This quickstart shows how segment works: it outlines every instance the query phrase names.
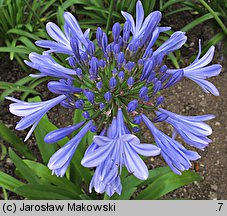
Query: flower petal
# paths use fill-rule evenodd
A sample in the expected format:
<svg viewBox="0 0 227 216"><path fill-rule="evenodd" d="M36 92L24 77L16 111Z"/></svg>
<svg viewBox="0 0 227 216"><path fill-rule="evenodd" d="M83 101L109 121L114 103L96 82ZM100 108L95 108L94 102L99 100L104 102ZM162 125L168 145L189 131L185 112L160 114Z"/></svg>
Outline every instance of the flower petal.
<svg viewBox="0 0 227 216"><path fill-rule="evenodd" d="M137 1L136 8L136 28L135 30L136 32L140 30L138 29L140 29L143 22L144 17L144 13L143 6L141 2L142 1Z"/></svg>
<svg viewBox="0 0 227 216"><path fill-rule="evenodd" d="M69 42L65 36L60 28L55 24L51 22L49 22L46 24L46 28L47 32L51 38L52 37L55 41L62 43L66 45L69 45Z"/></svg>
<svg viewBox="0 0 227 216"><path fill-rule="evenodd" d="M144 162L143 161L138 155L128 144L124 145L125 161L125 165L128 171L134 175L138 178L142 180L143 180L147 179L149 174L148 171L148 170Z"/></svg>
<svg viewBox="0 0 227 216"><path fill-rule="evenodd" d="M132 34L135 34L135 30L136 32L135 27L135 23L133 18L131 14L127 13L128 12L121 11L121 13L127 21L129 21L131 25L131 30Z"/></svg>
<svg viewBox="0 0 227 216"><path fill-rule="evenodd" d="M112 141L112 142L97 149L92 152L87 153L84 157L81 162L82 165L86 167L95 167L99 165L108 157L114 146L114 141Z"/></svg>
<svg viewBox="0 0 227 216"><path fill-rule="evenodd" d="M105 136L94 136L93 138L93 142L100 146L110 145L108 144L112 142L112 141L113 140Z"/></svg>
<svg viewBox="0 0 227 216"><path fill-rule="evenodd" d="M214 95L214 96L218 96L220 95L218 89L210 82L206 80L201 79L193 77L189 76L191 77L188 76L188 78L192 80L198 84L203 90L206 93L210 93Z"/></svg>
<svg viewBox="0 0 227 216"><path fill-rule="evenodd" d="M160 154L161 149L154 145L150 144L132 144L130 143L131 148L139 154L145 156L156 156Z"/></svg>

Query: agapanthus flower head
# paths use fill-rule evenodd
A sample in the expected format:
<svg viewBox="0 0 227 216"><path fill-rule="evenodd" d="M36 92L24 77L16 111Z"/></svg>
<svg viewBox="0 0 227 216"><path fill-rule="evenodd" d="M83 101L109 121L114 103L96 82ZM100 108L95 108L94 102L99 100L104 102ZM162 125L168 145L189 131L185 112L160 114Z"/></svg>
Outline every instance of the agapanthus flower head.
<svg viewBox="0 0 227 216"><path fill-rule="evenodd" d="M112 37L108 37L106 33L98 26L96 33L96 41L92 41L89 37L89 29L83 33L75 17L69 12L64 12L64 33L55 23L47 23L47 32L54 41L37 41L36 45L49 49L41 55L34 53L29 54L30 62L26 61L27 65L41 72L34 77L48 76L55 78L48 85L49 90L59 96L46 102L34 103L24 102L11 98L15 103L10 105L10 111L14 114L22 117L16 128L21 130L33 125L26 139L28 138L41 118L54 106L58 104L68 109L80 109L85 121L81 123L57 130L46 136L45 141L54 142L81 128L79 132L63 147L58 150L50 159L48 166L57 176L63 176L82 138L89 131L97 133L87 150L81 164L87 167L96 167L90 186L90 192L94 186L96 192L102 193L106 192L110 197L116 192L120 195L122 188L120 176L122 167L126 167L129 172L142 180L148 178L148 169L139 155L148 156L154 156L160 153L174 172L178 174L191 167L191 162L201 157L194 151L189 151L177 141L156 128L155 123L168 122L174 129L174 134L178 133L187 144L202 149L208 145L211 141L208 137L212 132L211 128L203 122L212 119L213 115L195 116L183 116L159 107L164 105L164 97L161 92L176 84L186 77L199 84L206 93L210 92L216 96L220 94L215 86L205 79L219 74L222 66L218 64L207 66L212 60L214 53L213 45L201 59L201 45L199 45L199 54L192 64L182 69L173 69L165 64L165 59L167 55L183 46L187 39L185 32L178 31L174 33L164 42L159 47L156 42L161 33L170 30L170 27L161 27L159 23L161 19L161 12L157 11L152 12L145 18L141 1L137 1L136 8L136 21L130 13L122 11L125 22L122 27L118 22L114 24L112 30ZM138 131L142 133L140 124L143 121L150 131L157 146L150 144L141 144L137 135ZM65 62L66 67L57 62L56 56L50 53L62 53L68 56ZM149 113L151 117L147 117L144 113Z"/></svg>

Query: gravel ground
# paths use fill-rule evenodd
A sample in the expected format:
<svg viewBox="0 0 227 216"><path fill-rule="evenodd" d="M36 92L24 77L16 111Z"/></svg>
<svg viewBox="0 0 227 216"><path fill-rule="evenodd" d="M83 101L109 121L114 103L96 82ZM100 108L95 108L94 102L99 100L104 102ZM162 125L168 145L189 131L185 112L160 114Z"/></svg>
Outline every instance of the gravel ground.
<svg viewBox="0 0 227 216"><path fill-rule="evenodd" d="M191 115L212 114L217 115L215 119L208 122L213 127L213 133L211 137L213 141L205 151L200 151L202 158L194 164L194 168L203 178L202 182L192 184L181 188L165 196L164 199L180 198L189 199L227 199L227 191L226 187L227 177L227 116L227 71L225 63L227 59L225 59L223 51L224 43L217 45L214 63L219 63L223 65L222 73L218 77L210 79L215 86L220 90L220 97L205 94L198 85L187 79L182 80L179 84L164 92L166 99L164 107L173 112L183 115ZM197 39L200 38L204 41L210 39L211 25L205 26L199 26L191 32L187 33L189 40L189 48L182 48L182 55L186 65L189 60L190 56L196 53L197 47ZM16 62L10 62L6 55L0 55L0 81L14 82L26 75L18 66ZM67 111L60 107L56 107L51 110L49 116L53 123L59 126L65 126L71 123L72 113ZM8 108L9 102L0 103L0 120L4 122L10 129L14 128L19 119L8 112ZM0 169L14 176L14 167L7 154L4 160L0 161ZM158 157L153 160L153 158L146 160L150 168L164 164L162 158ZM48 99L52 97L50 93L46 91L46 86L45 84L36 88L41 94L42 99ZM179 29L185 25L192 18L190 14L186 14L177 25L174 25L175 29ZM38 161L40 158L34 138L33 137L26 143L38 156ZM149 142L152 142L150 132L144 131L143 138ZM22 140L25 136L25 132L14 131ZM167 125L161 126L164 131L170 134L171 130ZM9 199L19 199L21 198L12 193L9 193ZM0 139L0 143L10 146L7 143ZM171 17L167 23L174 23ZM4 197L0 189L0 199ZM13 95L19 97L18 92ZM61 121L58 121L60 117Z"/></svg>

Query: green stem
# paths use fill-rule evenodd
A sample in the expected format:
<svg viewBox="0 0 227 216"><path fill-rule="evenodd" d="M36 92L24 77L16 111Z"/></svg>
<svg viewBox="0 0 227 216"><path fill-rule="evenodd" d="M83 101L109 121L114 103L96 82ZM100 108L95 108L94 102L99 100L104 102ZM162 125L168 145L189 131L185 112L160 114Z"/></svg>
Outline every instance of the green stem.
<svg viewBox="0 0 227 216"><path fill-rule="evenodd" d="M219 25L225 34L227 34L227 29L223 22L222 21L211 7L203 0L199 0L202 5L209 11Z"/></svg>
<svg viewBox="0 0 227 216"><path fill-rule="evenodd" d="M2 188L4 196L4 200L8 200L8 196L5 188Z"/></svg>
<svg viewBox="0 0 227 216"><path fill-rule="evenodd" d="M90 119L94 119L100 115L101 113L101 111L97 111L99 112L95 112L90 118Z"/></svg>
<svg viewBox="0 0 227 216"><path fill-rule="evenodd" d="M109 9L109 13L107 22L106 31L107 37L108 35L108 34L110 26L112 14L113 12L114 0L111 0Z"/></svg>
<svg viewBox="0 0 227 216"><path fill-rule="evenodd" d="M24 1L35 17L40 25L41 25L41 26L44 30L46 27L45 26L40 19L40 18L36 12L34 11L30 5L30 3L26 0L24 0Z"/></svg>

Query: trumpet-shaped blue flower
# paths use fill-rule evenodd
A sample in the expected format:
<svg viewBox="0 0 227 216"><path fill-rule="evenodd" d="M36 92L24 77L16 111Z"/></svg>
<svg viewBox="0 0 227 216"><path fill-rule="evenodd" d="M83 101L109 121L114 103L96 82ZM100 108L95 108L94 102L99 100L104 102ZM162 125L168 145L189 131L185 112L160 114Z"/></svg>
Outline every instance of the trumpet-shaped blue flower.
<svg viewBox="0 0 227 216"><path fill-rule="evenodd" d="M182 47L182 45L186 42L187 38L185 35L185 32L178 31L173 34L172 34L170 38L161 45L158 49L154 51L153 56L167 55L168 54Z"/></svg>
<svg viewBox="0 0 227 216"><path fill-rule="evenodd" d="M109 129L107 136L94 136L93 141L97 147L92 151L87 152L81 162L83 166L88 167L102 167L102 175L99 180L102 182L102 185L108 185L115 181L118 176L121 172L122 167L125 166L129 172L133 174L138 178L143 180L148 177L148 170L145 164L138 154L145 156L154 156L160 154L160 149L155 146L151 144L140 144L140 141L135 135L129 134L129 132L125 125L121 109L118 110L117 119L113 120L112 124Z"/></svg>
<svg viewBox="0 0 227 216"><path fill-rule="evenodd" d="M165 160L166 162L170 167L176 174L181 174L181 171L188 170L191 166L190 160L191 161L193 161L198 159L201 157L196 152L188 150L181 145L180 143L173 139L168 136L156 128L152 122L144 115L142 113L142 118L144 122L153 135L156 143L157 145L161 150L161 154Z"/></svg>
<svg viewBox="0 0 227 216"><path fill-rule="evenodd" d="M29 76L38 77L49 76L54 77L68 79L72 79L71 75L76 75L76 72L72 69L66 68L57 63L49 54L42 55L35 53L30 53L29 56L29 60L30 58L31 62L25 60L25 63L29 66L40 71L42 73L40 74L36 75L31 75Z"/></svg>
<svg viewBox="0 0 227 216"><path fill-rule="evenodd" d="M183 67L184 75L184 76L190 79L195 82L202 88L205 93L210 93L216 96L219 96L219 92L217 88L210 82L205 79L215 76L216 76L221 72L222 66L219 64L215 64L208 66L207 65L212 61L215 49L214 46L210 47L210 48L202 58L200 58L201 50L201 43L199 40L199 52L197 57L192 64L184 68ZM176 70L172 69L170 69L166 72L172 74L176 73Z"/></svg>
<svg viewBox="0 0 227 216"><path fill-rule="evenodd" d="M57 25L51 22L47 22L46 28L47 32L51 38L55 40L55 43L54 41L44 40L36 41L36 45L44 48L48 48L49 50L45 52L49 53L53 52L66 54L70 55L74 55L73 48L72 50L71 42L72 38L76 38L78 41L79 51L84 51L83 45L87 46L87 42L86 38L88 38L90 31L90 29L88 29L83 33L76 19L71 13L67 12L64 13L65 22L64 29L64 34L62 31Z"/></svg>
<svg viewBox="0 0 227 216"><path fill-rule="evenodd" d="M52 170L52 174L57 174L55 175L63 177L76 150L79 144L82 139L90 129L92 126L92 121L89 121L80 131L77 135L72 138L72 139L56 152L53 154L48 163L48 167Z"/></svg>
<svg viewBox="0 0 227 216"><path fill-rule="evenodd" d="M167 116L166 120L165 121L173 126L173 127L178 134L182 137L184 141L190 145L200 149L203 149L212 141L206 137L210 135L211 135L212 131L211 127L203 122L214 118L216 116L212 115L191 116L184 116L176 114L164 109L159 108L159 111L157 112L158 116L161 113Z"/></svg>
<svg viewBox="0 0 227 216"><path fill-rule="evenodd" d="M19 122L16 127L17 130L23 130L31 126L33 126L32 127L27 135L25 139L25 141L28 139L43 116L52 108L63 101L67 97L64 95L62 95L48 101L42 102L27 102L21 101L11 97L7 97L5 98L12 101L16 103L11 103L9 108L11 113L22 118Z"/></svg>
<svg viewBox="0 0 227 216"><path fill-rule="evenodd" d="M52 81L48 83L48 89L52 92L56 94L77 94L82 92L83 90L81 88L75 87L71 84L73 84L72 81L73 80L67 80L67 81L63 79L62 79L58 81Z"/></svg>
<svg viewBox="0 0 227 216"><path fill-rule="evenodd" d="M133 37L131 43L131 44L136 41L136 40L141 39L146 36L147 38L147 34L145 34L146 30L148 29L150 30L146 32L150 35L152 35L153 31L157 26L159 23L161 19L161 13L158 11L153 12L148 15L144 21L144 10L141 1L137 1L136 8L136 24L131 14L127 13L128 12L121 11L122 14L126 20L127 21L130 23L131 31L133 35Z"/></svg>
<svg viewBox="0 0 227 216"><path fill-rule="evenodd" d="M77 130L82 127L85 122L83 121L77 124L63 128L58 129L49 133L45 136L44 141L47 143L53 143L58 141L62 139L72 133L72 132Z"/></svg>

